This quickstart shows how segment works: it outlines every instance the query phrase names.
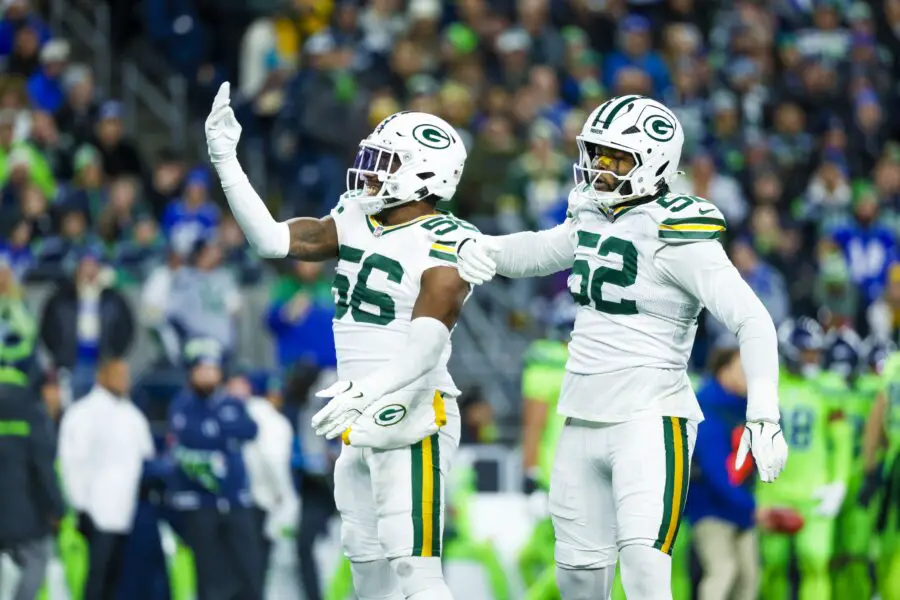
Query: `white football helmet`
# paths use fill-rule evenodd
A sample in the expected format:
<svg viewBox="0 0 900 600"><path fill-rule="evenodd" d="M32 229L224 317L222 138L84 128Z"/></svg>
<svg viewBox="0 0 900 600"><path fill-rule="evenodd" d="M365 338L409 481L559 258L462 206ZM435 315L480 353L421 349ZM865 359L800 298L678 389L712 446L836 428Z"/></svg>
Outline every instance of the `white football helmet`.
<svg viewBox="0 0 900 600"><path fill-rule="evenodd" d="M454 194L462 174L467 152L458 134L453 127L441 118L426 113L405 111L396 113L384 119L367 138L362 141L354 164L347 172L347 189L364 191L358 198L364 212L373 215L387 208L425 199L429 195L448 201Z"/></svg>
<svg viewBox="0 0 900 600"><path fill-rule="evenodd" d="M660 102L637 95L614 97L598 107L590 114L577 138L579 161L574 167L575 185L582 186L586 194L604 210L632 199L654 195L673 178L677 171L684 141L683 128L675 115ZM625 175L604 168L604 160L598 160L597 147L604 147L632 154L635 164L634 168ZM620 183L612 190L597 190L601 174L612 174Z"/></svg>

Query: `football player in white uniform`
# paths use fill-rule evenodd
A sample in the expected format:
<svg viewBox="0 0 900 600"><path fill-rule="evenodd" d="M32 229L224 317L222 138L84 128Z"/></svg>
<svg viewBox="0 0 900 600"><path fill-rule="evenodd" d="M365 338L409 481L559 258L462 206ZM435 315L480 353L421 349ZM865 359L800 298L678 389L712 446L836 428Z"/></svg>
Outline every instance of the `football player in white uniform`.
<svg viewBox="0 0 900 600"><path fill-rule="evenodd" d="M477 285L499 274L510 277L538 276L570 268L569 289L580 306L569 346L570 358L557 410L568 419L558 445L550 486L550 506L556 537L557 580L564 600L607 599L618 559L628 600L670 599L671 556L686 499L692 450L701 413L686 372L701 309L705 307L737 336L749 390L745 432L736 459L741 464L751 450L763 482L774 481L786 462L787 448L779 426L777 336L770 316L731 263L717 239L727 226L719 209L704 199L670 193L668 185L678 168L684 135L676 116L659 102L635 95L613 98L592 112L577 139L579 154L566 222L550 230L464 240L458 245L459 273L468 281Z"/></svg>
<svg viewBox="0 0 900 600"><path fill-rule="evenodd" d="M338 258L334 287L336 307L334 322L339 382L318 394L331 400L313 419L314 430L330 439L341 436L345 444L335 468L335 499L342 518L342 547L350 560L357 597L363 600L451 600L440 563L444 505L444 481L459 442L460 423L456 397L460 394L446 368L451 351L450 335L470 288L456 270L456 245L477 232L471 225L435 208L436 202L454 195L467 156L457 132L442 119L423 113L401 112L384 119L362 143L354 166L348 170L348 189L328 216L276 222L253 189L235 156L241 129L231 109L227 82L219 91L206 124L208 150L232 210L250 243L261 256L316 261Z"/></svg>

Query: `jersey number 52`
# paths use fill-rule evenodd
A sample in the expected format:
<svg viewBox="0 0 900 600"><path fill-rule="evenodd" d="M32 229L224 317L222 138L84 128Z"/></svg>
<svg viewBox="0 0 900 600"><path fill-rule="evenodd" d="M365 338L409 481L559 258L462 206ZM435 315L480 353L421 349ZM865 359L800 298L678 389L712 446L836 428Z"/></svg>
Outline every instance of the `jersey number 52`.
<svg viewBox="0 0 900 600"><path fill-rule="evenodd" d="M598 255L604 257L614 253L622 256L622 269L600 266L592 270L589 262L584 259L575 259L570 277L580 277L580 283L574 288L570 286L570 290L574 299L579 305L586 306L592 305L599 312L617 315L633 315L638 313L636 302L624 298L618 301L611 301L604 298L602 289L604 283L624 288L628 287L636 283L638 263L638 253L633 242L615 237L608 237L599 244ZM580 233L579 238L579 245L588 245L582 242L588 239L595 245L600 240L598 235Z"/></svg>

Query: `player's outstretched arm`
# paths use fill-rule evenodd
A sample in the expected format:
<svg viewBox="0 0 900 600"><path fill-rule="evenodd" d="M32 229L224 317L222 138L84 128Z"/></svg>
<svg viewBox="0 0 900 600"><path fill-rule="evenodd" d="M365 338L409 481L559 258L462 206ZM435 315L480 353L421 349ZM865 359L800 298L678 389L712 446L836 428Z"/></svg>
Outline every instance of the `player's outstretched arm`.
<svg viewBox="0 0 900 600"><path fill-rule="evenodd" d="M218 174L230 208L248 240L260 256L267 258L283 258L289 255L302 260L317 261L337 257L338 243L336 227L332 219L299 218L286 222L278 222L273 219L268 209L250 183L237 158L236 151L241 132L241 128L230 105L230 83L224 82L218 91L205 125L209 157Z"/></svg>
<svg viewBox="0 0 900 600"><path fill-rule="evenodd" d="M459 273L467 282L477 285L485 283L498 274L508 277L517 278L549 275L570 268L574 261L574 249L569 222L538 232L523 232L502 236L484 236L469 238L463 241L457 251Z"/></svg>
<svg viewBox="0 0 900 600"><path fill-rule="evenodd" d="M419 295L414 306L406 343L390 362L378 368L377 372L360 380L351 382L342 381L319 393L320 397L332 398L328 404L313 417L312 426L317 434L332 439L340 435L374 402L386 395L405 388L438 366L440 359L450 340L450 333L457 320L469 290L469 284L462 279L455 268L439 266L426 269L421 276Z"/></svg>
<svg viewBox="0 0 900 600"><path fill-rule="evenodd" d="M695 297L738 338L742 365L747 379L747 424L737 456L738 467L742 464L748 452L752 451L761 479L766 482L773 481L782 470L787 458L787 447L779 425L778 386L779 367L777 334L772 320L764 306L731 262L722 246L714 240L679 244L667 244L656 255L658 265L671 281Z"/></svg>

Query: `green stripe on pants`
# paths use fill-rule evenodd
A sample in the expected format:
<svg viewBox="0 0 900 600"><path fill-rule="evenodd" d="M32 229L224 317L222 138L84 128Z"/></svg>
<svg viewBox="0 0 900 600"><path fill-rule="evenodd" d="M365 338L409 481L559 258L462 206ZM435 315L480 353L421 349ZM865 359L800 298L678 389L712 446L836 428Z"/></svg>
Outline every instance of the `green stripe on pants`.
<svg viewBox="0 0 900 600"><path fill-rule="evenodd" d="M413 544L412 556L421 556L422 552L423 538L422 491L422 443L421 441L411 446L411 476L412 498Z"/></svg>
<svg viewBox="0 0 900 600"><path fill-rule="evenodd" d="M673 429L671 420L667 418L663 418L664 447L666 464L665 485L663 499L663 510L661 522L656 541L653 546L658 549L662 549L666 539L672 515L672 501L674 494L674 478L672 475L675 470L675 459Z"/></svg>
<svg viewBox="0 0 900 600"><path fill-rule="evenodd" d="M682 442L681 445L681 464L684 465L684 471L681 488L680 505L678 513L678 521L672 541L672 546L674 546L683 518L689 486L690 476L690 468L689 443L687 432L687 420L680 417L680 430Z"/></svg>

